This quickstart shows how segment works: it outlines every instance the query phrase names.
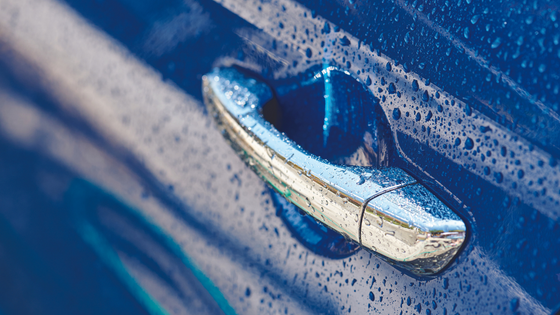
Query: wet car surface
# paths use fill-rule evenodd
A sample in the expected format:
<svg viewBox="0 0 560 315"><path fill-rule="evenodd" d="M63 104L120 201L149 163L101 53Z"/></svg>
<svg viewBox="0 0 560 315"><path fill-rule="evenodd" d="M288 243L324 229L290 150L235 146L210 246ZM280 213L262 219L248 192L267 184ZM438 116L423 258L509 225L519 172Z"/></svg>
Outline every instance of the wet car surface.
<svg viewBox="0 0 560 315"><path fill-rule="evenodd" d="M560 194L558 160L558 6L552 2L513 3L437 2L193 1L27 1L1 1L1 77L0 128L2 139L1 247L2 273L0 311L7 314L39 313L260 314L318 314L367 313L396 314L553 313L559 306ZM402 169L419 181L467 223L467 239L456 259L434 276L417 276L390 264L373 253L345 243L351 250L333 253L332 243L345 242L283 200L244 164L226 142L203 106L201 77L216 68L243 68L273 89L281 108L293 103L302 113L289 129L292 137L304 142L307 133L322 127L320 113L325 98L302 88L307 79L330 67L348 73L335 83L350 95L369 95L367 102L386 118L392 148L388 164Z"/></svg>

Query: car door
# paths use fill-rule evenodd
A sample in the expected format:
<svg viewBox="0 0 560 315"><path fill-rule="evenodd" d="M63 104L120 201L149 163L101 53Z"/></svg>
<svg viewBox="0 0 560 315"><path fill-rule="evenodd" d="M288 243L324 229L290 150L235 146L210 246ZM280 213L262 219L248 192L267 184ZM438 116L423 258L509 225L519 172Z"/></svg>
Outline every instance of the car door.
<svg viewBox="0 0 560 315"><path fill-rule="evenodd" d="M2 141L3 175L2 252L5 257L0 311L7 313L113 313L340 314L344 313L419 314L549 314L559 310L559 177L558 65L557 4L548 2L384 1L134 1L123 0L3 1L2 6ZM465 233L452 256L432 272L423 273L342 232L331 229L326 219L300 208L296 200L263 182L251 160L241 159L215 123L202 82L218 71L237 71L269 90L272 110L260 114L311 159L320 158L330 165L359 168L351 185L367 186L376 179L372 172L393 169L386 181L397 182L400 175L410 179L436 203L464 223ZM427 200L399 188L390 193L407 199L418 211L429 207ZM304 169L298 176L311 177L314 173ZM329 169L325 176L342 177ZM366 223L362 217L356 226L361 229ZM421 217L411 218L410 225L418 223Z"/></svg>

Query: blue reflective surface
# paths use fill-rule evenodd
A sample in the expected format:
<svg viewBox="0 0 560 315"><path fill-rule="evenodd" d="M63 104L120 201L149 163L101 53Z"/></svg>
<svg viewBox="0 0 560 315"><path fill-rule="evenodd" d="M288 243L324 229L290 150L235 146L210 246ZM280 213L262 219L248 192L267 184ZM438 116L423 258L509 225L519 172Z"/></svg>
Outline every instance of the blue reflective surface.
<svg viewBox="0 0 560 315"><path fill-rule="evenodd" d="M283 231L286 225L267 216L277 212L263 185L234 164L203 174L211 187L219 173L229 173L228 181L208 190L225 202L210 208L193 197L181 197L177 183L169 183L159 179L157 170L137 161L149 161L189 145L179 142L136 159L133 154L121 159L148 183L148 195L167 201L166 206L181 214L179 222L188 222L205 236L189 243L193 260L217 286L237 313L344 313L353 312L400 313L551 313L560 308L559 251L560 246L559 103L559 59L558 3L551 1L516 2L438 1L186 1L71 0L59 2L70 6L74 13L130 51L130 57L141 60L182 91L201 101L200 77L216 66L238 65L261 77L274 89L286 111L295 108L302 117L312 117L316 145L333 138L333 125L326 124L334 105L323 98L331 88L357 90L379 104L381 113L366 110L363 117L380 116L390 127L391 142L395 143L387 164L407 169L467 222L471 233L466 247L450 268L432 279L413 278L362 251L340 260L314 256L317 250L310 241ZM153 308L141 301L131 288L74 227L69 214L75 207L62 202L74 175L63 163L50 161L41 150L30 149L3 132L1 148L2 184L0 212L3 283L0 287L0 312L7 314L42 313L154 313ZM8 49L1 51L2 87L26 98L38 108L62 121L69 129L102 143L102 132L84 118L73 115L51 91L33 80L42 73L19 61L26 58ZM192 289L174 284L172 277L149 254L116 237L110 238L166 284L161 286L183 293L182 301L203 301L202 313L227 312L192 271L184 271ZM320 86L312 93L301 84L325 65L348 71L353 81L339 81L339 87ZM285 131L304 142L309 125L301 118ZM206 264L220 258L232 276L228 278ZM169 247L163 250L173 265L186 266ZM133 221L134 216L119 206L115 212ZM239 226L222 226L220 214ZM334 156L347 146L319 153ZM217 249L206 254L194 243ZM199 168L203 157L190 164L192 172ZM247 205L254 205L264 217L258 217ZM152 298L164 290L156 288L148 293ZM103 151L114 153L114 147L101 145ZM356 113L341 107L341 116ZM189 134L180 140L194 139L200 135ZM164 307L167 313L174 309L171 302ZM189 150L202 147L197 141ZM210 198L193 186L198 195ZM252 237L241 236L250 229ZM206 211L210 217L197 218ZM236 216L222 214L231 210Z"/></svg>
<svg viewBox="0 0 560 315"><path fill-rule="evenodd" d="M57 314L64 313L87 314L168 314L170 299L179 297L190 314L235 314L235 312L210 280L177 247L175 243L134 210L94 185L79 178L65 167L47 159L4 142L2 158L2 208L0 244L2 251L2 293L0 297L2 310L8 314ZM159 296L161 287L168 287L168 299L162 302ZM152 277L163 282L160 287L149 282Z"/></svg>

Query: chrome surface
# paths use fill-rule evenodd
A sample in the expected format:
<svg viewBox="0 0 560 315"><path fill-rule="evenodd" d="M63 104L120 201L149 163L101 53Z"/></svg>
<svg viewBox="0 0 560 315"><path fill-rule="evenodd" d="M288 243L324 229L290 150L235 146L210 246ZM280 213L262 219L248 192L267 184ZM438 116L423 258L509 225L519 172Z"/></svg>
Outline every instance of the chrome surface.
<svg viewBox="0 0 560 315"><path fill-rule="evenodd" d="M424 187L419 184L399 188L372 199L365 208L363 222L361 228L361 245L373 250L394 261L402 267L413 270L416 274L433 274L444 268L459 250L465 238L466 226L460 218Z"/></svg>
<svg viewBox="0 0 560 315"><path fill-rule="evenodd" d="M464 240L466 228L461 219L413 178L400 169L390 167L379 169L363 167L334 165L309 153L278 131L261 116L260 108L273 98L271 90L266 85L244 75L232 68L215 70L203 77L203 89L204 99L209 112L215 119L224 136L239 155L253 170L288 200L330 228L357 242L366 248L380 254L389 261L416 274L434 274L446 266L459 249Z"/></svg>

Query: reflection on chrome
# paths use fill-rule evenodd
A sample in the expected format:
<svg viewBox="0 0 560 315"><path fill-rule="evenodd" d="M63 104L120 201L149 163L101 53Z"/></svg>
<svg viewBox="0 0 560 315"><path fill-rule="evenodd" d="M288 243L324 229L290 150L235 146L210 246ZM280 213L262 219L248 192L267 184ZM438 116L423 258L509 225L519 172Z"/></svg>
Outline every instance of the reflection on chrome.
<svg viewBox="0 0 560 315"><path fill-rule="evenodd" d="M239 155L254 171L287 199L325 225L383 257L390 262L419 275L432 275L445 267L458 252L465 238L466 226L459 217L413 178L398 168L378 168L334 165L307 152L276 129L261 116L260 108L274 97L266 85L244 75L232 68L215 70L203 77L203 88L204 100L209 112L215 119L224 136Z"/></svg>

